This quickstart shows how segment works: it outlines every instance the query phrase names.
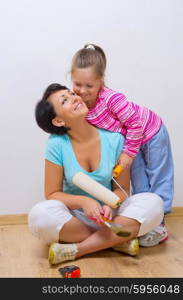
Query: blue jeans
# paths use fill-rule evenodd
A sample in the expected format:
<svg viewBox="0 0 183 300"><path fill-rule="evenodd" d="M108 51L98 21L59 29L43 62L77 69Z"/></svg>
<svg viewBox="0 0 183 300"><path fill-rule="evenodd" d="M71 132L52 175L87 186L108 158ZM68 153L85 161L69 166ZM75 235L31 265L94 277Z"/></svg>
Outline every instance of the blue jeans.
<svg viewBox="0 0 183 300"><path fill-rule="evenodd" d="M162 124L161 128L155 136L145 144L142 144L139 152L134 160L132 164L131 171L132 194L144 192L150 192L154 193L158 195L163 199L164 203L164 210L165 214L171 212L174 190L174 172L173 161L170 142L168 133L166 127Z"/></svg>

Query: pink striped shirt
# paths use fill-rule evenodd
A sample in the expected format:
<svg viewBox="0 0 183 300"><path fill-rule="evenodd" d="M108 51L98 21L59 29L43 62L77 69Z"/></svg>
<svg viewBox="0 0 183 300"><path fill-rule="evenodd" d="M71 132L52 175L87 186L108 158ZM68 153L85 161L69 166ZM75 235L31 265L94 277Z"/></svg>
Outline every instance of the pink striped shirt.
<svg viewBox="0 0 183 300"><path fill-rule="evenodd" d="M124 149L123 150L126 154L134 158L138 152L140 148L141 144L143 144L150 140L159 130L161 126L162 122L161 118L156 114L152 111L147 108L138 105L134 103L127 100L124 94L116 92L106 87L104 87L99 93L95 107L91 109L88 113L86 118L88 122L92 124L97 127L102 128L114 132L118 132L124 135L125 137Z"/></svg>

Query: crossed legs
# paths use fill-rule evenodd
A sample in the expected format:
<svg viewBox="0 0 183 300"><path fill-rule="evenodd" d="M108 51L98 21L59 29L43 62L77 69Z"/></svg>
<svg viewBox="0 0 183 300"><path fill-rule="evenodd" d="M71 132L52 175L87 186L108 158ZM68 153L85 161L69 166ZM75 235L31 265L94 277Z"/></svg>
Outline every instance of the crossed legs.
<svg viewBox="0 0 183 300"><path fill-rule="evenodd" d="M103 224L99 230L95 230L84 224L74 217L68 222L63 226L59 234L59 240L62 242L70 243L75 243L77 247L78 252L76 254L76 258L105 249L124 243L134 238L138 235L140 224L139 222L133 219L122 216L117 216L112 220L116 223L120 224L128 229L131 233L131 235L127 237L119 237L114 233L110 229Z"/></svg>

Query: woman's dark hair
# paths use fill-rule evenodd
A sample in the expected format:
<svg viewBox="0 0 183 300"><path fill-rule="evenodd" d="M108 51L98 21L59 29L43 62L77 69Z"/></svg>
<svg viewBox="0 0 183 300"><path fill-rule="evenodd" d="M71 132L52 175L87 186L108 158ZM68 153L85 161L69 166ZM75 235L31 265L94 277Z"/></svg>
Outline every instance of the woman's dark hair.
<svg viewBox="0 0 183 300"><path fill-rule="evenodd" d="M65 126L60 127L54 126L51 121L55 118L56 114L53 107L51 103L47 101L49 97L50 96L54 93L61 90L64 90L69 89L65 86L63 86L57 83L51 83L46 89L41 100L37 103L35 110L35 118L38 125L38 126L46 132L52 134L64 135L70 128L64 127Z"/></svg>

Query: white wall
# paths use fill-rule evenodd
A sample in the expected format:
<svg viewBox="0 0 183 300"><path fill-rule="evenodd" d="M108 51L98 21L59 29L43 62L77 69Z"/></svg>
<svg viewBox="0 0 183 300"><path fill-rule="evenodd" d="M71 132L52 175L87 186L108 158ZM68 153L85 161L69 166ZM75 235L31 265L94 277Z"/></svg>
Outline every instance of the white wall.
<svg viewBox="0 0 183 300"><path fill-rule="evenodd" d="M171 138L175 163L175 198L173 206L183 206L181 180L183 167L181 154L183 121L182 109L183 49L183 0L117 0L113 1L103 0L69 0L65 1L57 0L8 0L1 1L0 14L0 96L1 109L0 126L1 130L0 147L0 214L27 213L34 204L43 199L43 173L45 144L47 137L37 126L34 119L34 107L46 86L52 82L61 82L70 86L68 72L72 55L86 43L91 42L98 44L105 49L108 61L107 84L112 88L123 92L133 101L153 109L162 116L169 130Z"/></svg>

